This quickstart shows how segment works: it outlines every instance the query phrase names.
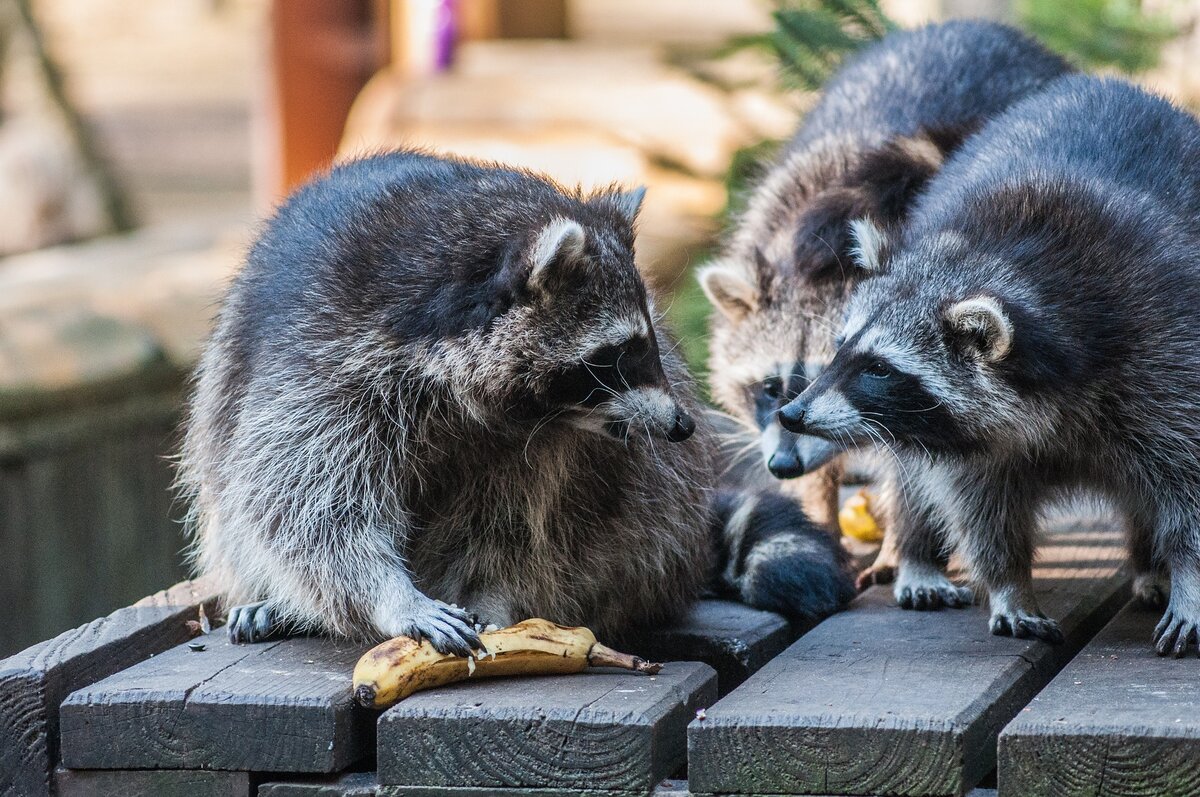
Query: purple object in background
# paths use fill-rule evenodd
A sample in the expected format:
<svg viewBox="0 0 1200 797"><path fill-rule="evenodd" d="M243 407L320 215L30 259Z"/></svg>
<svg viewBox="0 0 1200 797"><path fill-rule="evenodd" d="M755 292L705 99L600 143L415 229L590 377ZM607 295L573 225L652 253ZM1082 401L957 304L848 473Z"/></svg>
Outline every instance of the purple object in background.
<svg viewBox="0 0 1200 797"><path fill-rule="evenodd" d="M434 45L434 65L436 71L445 71L452 65L457 37L456 17L457 13L457 0L439 0L434 31L435 40Z"/></svg>

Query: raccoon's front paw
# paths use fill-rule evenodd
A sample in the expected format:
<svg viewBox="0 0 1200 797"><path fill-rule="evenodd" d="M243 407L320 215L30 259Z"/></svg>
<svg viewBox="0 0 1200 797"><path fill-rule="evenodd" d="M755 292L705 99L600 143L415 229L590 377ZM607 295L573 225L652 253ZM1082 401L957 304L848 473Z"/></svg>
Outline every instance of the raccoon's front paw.
<svg viewBox="0 0 1200 797"><path fill-rule="evenodd" d="M382 632L390 636L407 636L418 640L427 639L439 653L469 656L473 651L482 649L482 645L475 627L476 619L464 609L422 596L418 600L405 607L405 611L396 613L380 624Z"/></svg>
<svg viewBox="0 0 1200 797"><path fill-rule="evenodd" d="M230 641L235 644L262 642L283 633L283 629L277 618L276 613L266 600L255 603L236 606L229 610L227 625Z"/></svg>
<svg viewBox="0 0 1200 797"><path fill-rule="evenodd" d="M969 606L973 603L973 594L969 588L955 585L946 575L935 568L902 564L894 589L894 596L901 608L923 611L940 609L941 607L962 608Z"/></svg>
<svg viewBox="0 0 1200 797"><path fill-rule="evenodd" d="M1200 653L1200 617L1193 613L1182 611L1172 601L1154 631L1153 639L1157 654L1161 656L1171 655L1177 658L1185 656L1190 646L1195 644L1198 653Z"/></svg>
<svg viewBox="0 0 1200 797"><path fill-rule="evenodd" d="M872 586L891 584L895 579L896 569L894 565L890 563L883 564L877 563L862 570L856 578L855 583L856 589L860 592L865 590Z"/></svg>
<svg viewBox="0 0 1200 797"><path fill-rule="evenodd" d="M1057 622L1038 612L1028 612L1017 609L1005 611L993 611L989 623L991 634L1021 638L1036 638L1051 644L1062 644L1065 638Z"/></svg>
<svg viewBox="0 0 1200 797"><path fill-rule="evenodd" d="M1160 575L1153 573L1137 573L1133 581L1133 598L1145 607L1156 609L1162 609L1167 605L1169 592L1169 588Z"/></svg>

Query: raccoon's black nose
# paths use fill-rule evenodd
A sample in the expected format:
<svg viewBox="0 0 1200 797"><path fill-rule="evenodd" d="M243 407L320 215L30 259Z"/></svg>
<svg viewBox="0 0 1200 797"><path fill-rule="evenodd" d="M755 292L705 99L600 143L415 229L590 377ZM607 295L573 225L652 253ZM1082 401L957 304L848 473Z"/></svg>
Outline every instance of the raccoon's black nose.
<svg viewBox="0 0 1200 797"><path fill-rule="evenodd" d="M786 430L797 433L801 433L805 431L807 426L806 413L807 407L799 401L794 400L779 410L778 415L780 423Z"/></svg>
<svg viewBox="0 0 1200 797"><path fill-rule="evenodd" d="M677 410L676 412L673 426L667 435L667 439L671 442L680 442L689 438L695 432L695 422L689 415L681 410Z"/></svg>
<svg viewBox="0 0 1200 797"><path fill-rule="evenodd" d="M771 456L767 464L769 471L776 477L782 479L790 479L803 475L804 471L803 464L794 451L779 449Z"/></svg>

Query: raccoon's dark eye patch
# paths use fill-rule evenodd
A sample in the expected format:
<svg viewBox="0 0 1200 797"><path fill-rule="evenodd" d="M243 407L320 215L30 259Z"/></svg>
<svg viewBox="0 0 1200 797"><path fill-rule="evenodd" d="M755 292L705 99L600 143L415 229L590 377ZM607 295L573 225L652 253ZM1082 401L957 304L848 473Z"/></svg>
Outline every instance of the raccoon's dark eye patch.
<svg viewBox="0 0 1200 797"><path fill-rule="evenodd" d="M891 366L883 360L876 358L867 363L863 370L864 375L874 378L881 379L890 377L894 372Z"/></svg>
<svg viewBox="0 0 1200 797"><path fill-rule="evenodd" d="M772 376L763 381L762 386L762 393L768 398L777 400L783 397L784 391L783 381L778 377Z"/></svg>

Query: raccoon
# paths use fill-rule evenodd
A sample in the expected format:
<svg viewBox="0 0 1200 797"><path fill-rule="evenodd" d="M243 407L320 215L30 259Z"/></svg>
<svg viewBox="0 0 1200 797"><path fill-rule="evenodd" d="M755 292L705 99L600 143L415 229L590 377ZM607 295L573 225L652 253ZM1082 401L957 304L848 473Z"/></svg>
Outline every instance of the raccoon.
<svg viewBox="0 0 1200 797"><path fill-rule="evenodd" d="M850 220L866 215L892 227L902 224L915 197L959 143L985 120L1069 70L1065 62L1013 28L988 22L956 21L890 34L841 68L754 193L723 254L699 273L700 284L717 311L711 318L711 381L715 400L756 434L764 465L779 479L801 477L797 487L813 520L832 525L837 514L842 445L836 441L786 431L776 420L777 409L799 394L828 364L851 290L864 276L851 254ZM873 567L861 575L861 585L889 580L894 557L891 534Z"/></svg>
<svg viewBox="0 0 1200 797"><path fill-rule="evenodd" d="M633 265L634 223L642 192L571 193L532 173L401 150L343 165L295 193L266 225L230 291L198 372L181 461L181 487L192 503L197 568L218 578L232 604L229 631L235 641L252 641L285 631L306 630L363 638L405 635L428 638L442 652L465 653L478 645L478 623L505 625L533 615L607 634L675 617L701 592L713 562L713 436L696 424L698 406L683 365L654 325L654 305Z"/></svg>
<svg viewBox="0 0 1200 797"><path fill-rule="evenodd" d="M883 436L906 451L902 476L905 500L895 507L902 548L896 596L905 607L960 606L970 598L935 565L932 551L956 543L990 602L992 633L1061 641L1061 629L1040 611L1030 584L1036 515L1051 494L1083 487L1106 493L1127 516L1136 594L1144 601L1167 608L1154 636L1157 653L1181 656L1197 641L1200 613L1200 365L1200 122L1169 103L1121 81L1074 76L1061 79L994 120L952 157L917 204L905 233L891 236L865 220L856 224L862 267L880 275L862 282L849 304L843 342L826 371L779 413L784 428L851 444Z"/></svg>

